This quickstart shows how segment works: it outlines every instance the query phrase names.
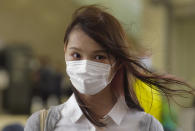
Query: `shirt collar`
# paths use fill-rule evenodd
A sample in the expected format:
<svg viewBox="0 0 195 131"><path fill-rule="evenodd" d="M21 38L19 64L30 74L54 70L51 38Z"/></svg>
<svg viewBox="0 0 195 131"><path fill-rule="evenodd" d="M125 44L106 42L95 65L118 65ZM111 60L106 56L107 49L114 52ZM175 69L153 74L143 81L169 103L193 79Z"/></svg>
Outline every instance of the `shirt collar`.
<svg viewBox="0 0 195 131"><path fill-rule="evenodd" d="M71 119L73 123L75 123L80 119L83 114L78 104L77 103L76 99L74 94L72 94L72 95L67 101L65 104L66 108L63 108L62 113L64 115L66 114L71 117L69 118Z"/></svg>
<svg viewBox="0 0 195 131"><path fill-rule="evenodd" d="M116 103L111 110L107 115L107 116L111 117L114 122L118 125L120 125L120 124L124 118L128 110L128 108L124 100L124 97L120 96L122 97L119 97Z"/></svg>
<svg viewBox="0 0 195 131"><path fill-rule="evenodd" d="M119 97L117 101L113 107L110 111L106 116L109 116L117 125L121 125L120 124L124 118L128 110L128 108L124 100L124 97ZM65 104L66 107L67 105L69 112L68 112L69 114L67 115L72 116L70 117L73 123L75 123L80 119L83 114L83 113L80 108L77 102L74 93L68 100ZM67 108L65 108L62 110L62 114L68 113L67 112Z"/></svg>

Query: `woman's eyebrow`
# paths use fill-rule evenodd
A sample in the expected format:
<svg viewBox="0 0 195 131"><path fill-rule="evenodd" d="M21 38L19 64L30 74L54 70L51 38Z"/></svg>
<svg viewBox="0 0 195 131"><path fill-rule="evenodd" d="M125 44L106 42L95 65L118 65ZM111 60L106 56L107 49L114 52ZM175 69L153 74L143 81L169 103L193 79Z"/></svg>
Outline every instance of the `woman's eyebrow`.
<svg viewBox="0 0 195 131"><path fill-rule="evenodd" d="M91 52L93 53L106 53L106 50L102 49L98 49L100 50L95 50ZM82 52L83 50L79 48L75 47L69 47L69 49L74 50L76 50Z"/></svg>
<svg viewBox="0 0 195 131"><path fill-rule="evenodd" d="M98 50L93 51L93 53L106 53L106 50L102 49Z"/></svg>
<svg viewBox="0 0 195 131"><path fill-rule="evenodd" d="M68 48L72 50L82 51L80 48L72 47Z"/></svg>

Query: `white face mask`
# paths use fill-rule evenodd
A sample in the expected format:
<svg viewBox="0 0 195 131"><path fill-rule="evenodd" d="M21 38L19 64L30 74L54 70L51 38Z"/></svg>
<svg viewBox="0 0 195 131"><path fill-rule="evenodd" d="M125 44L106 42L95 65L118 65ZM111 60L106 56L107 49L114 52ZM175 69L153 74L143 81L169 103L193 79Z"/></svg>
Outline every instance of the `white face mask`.
<svg viewBox="0 0 195 131"><path fill-rule="evenodd" d="M66 61L66 71L69 76L71 81L73 85L77 90L78 91L83 94L93 95L96 94L104 89L111 81L113 77L109 78L111 71L111 65L97 62L86 60L78 60L76 61Z"/></svg>

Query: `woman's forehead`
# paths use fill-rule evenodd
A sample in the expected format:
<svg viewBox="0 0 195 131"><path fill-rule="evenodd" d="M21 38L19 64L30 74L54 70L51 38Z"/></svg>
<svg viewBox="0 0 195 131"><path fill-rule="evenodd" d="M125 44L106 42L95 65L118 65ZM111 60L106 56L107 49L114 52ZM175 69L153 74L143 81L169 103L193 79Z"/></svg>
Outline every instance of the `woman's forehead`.
<svg viewBox="0 0 195 131"><path fill-rule="evenodd" d="M68 43L67 47L70 48L74 47L88 51L101 50L105 50L101 45L88 36L85 32L80 29L75 29L71 31L68 42L67 45Z"/></svg>

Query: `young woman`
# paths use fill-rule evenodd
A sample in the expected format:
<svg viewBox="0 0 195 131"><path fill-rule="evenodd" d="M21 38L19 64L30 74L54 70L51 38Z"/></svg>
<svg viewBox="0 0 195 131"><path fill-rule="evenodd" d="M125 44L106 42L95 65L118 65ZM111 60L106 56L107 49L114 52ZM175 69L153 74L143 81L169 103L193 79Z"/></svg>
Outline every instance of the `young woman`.
<svg viewBox="0 0 195 131"><path fill-rule="evenodd" d="M164 131L159 121L152 116L144 112L136 96L133 84L138 80L161 92L167 96L175 92L184 90L176 90L166 87L166 84L179 84L188 85L183 82L166 75L159 75L152 72L143 66L138 57L134 55L133 50L127 40L125 33L117 19L97 6L92 5L79 8L74 14L72 21L66 31L64 39L64 50L65 54L66 70L72 84L73 95L69 99L68 101L58 106L50 108L46 117L44 131L125 131ZM40 111L33 114L28 120L24 131L40 131Z"/></svg>

